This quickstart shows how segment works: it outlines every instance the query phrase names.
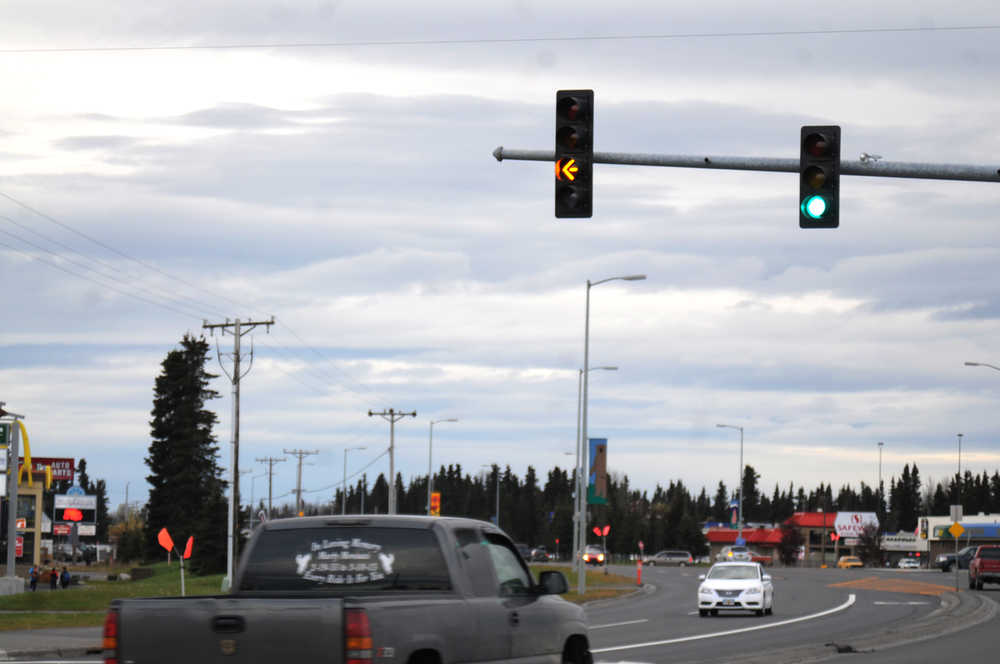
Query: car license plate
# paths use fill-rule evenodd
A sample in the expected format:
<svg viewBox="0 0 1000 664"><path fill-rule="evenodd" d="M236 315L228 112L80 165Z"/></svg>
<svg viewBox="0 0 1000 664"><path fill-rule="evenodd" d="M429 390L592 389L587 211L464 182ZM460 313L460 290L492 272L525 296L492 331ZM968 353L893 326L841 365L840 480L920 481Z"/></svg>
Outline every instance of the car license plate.
<svg viewBox="0 0 1000 664"><path fill-rule="evenodd" d="M734 600L730 599L725 599L722 603L726 606L731 606L734 604Z"/></svg>

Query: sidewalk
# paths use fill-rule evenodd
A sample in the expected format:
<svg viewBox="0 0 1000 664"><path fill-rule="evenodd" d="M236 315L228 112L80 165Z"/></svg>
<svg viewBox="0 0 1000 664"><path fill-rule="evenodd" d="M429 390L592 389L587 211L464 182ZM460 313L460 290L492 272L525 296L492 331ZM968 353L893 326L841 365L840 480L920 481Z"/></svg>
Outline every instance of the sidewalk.
<svg viewBox="0 0 1000 664"><path fill-rule="evenodd" d="M0 631L0 660L33 657L78 657L101 651L103 627L79 627L77 628L57 628L16 631Z"/></svg>

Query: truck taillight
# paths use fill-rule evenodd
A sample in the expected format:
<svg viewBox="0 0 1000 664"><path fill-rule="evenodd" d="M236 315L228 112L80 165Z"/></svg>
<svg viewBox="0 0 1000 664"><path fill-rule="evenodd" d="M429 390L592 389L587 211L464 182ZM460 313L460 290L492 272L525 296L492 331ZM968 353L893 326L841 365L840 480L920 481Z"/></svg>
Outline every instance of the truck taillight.
<svg viewBox="0 0 1000 664"><path fill-rule="evenodd" d="M107 614L104 622L102 646L105 664L118 664L118 645L119 623L119 611L112 609Z"/></svg>
<svg viewBox="0 0 1000 664"><path fill-rule="evenodd" d="M344 629L345 647L345 664L371 664L373 657L373 643L368 615L364 609L345 609L344 615L345 625Z"/></svg>

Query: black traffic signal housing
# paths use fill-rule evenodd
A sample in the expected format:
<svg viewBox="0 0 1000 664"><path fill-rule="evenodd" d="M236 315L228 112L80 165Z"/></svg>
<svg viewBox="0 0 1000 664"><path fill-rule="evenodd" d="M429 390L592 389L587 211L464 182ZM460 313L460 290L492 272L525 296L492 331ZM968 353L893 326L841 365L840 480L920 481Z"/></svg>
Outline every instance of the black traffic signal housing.
<svg viewBox="0 0 1000 664"><path fill-rule="evenodd" d="M556 98L555 170L555 218L591 218L593 210L593 155L594 97L593 90L558 90Z"/></svg>
<svg viewBox="0 0 1000 664"><path fill-rule="evenodd" d="M839 190L841 131L840 126L802 126L800 136L800 193L799 220L800 228L837 228L839 224Z"/></svg>

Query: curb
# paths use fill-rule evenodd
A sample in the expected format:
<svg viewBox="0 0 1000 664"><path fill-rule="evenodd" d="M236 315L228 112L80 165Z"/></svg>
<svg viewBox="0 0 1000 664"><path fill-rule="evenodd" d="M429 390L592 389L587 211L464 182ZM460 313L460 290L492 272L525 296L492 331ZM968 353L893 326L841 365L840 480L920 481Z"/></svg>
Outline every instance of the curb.
<svg viewBox="0 0 1000 664"><path fill-rule="evenodd" d="M612 598L593 600L580 604L580 606L586 609L591 608L598 608L612 604L629 600L641 595L654 593L657 588L654 584L644 584L629 593Z"/></svg>

